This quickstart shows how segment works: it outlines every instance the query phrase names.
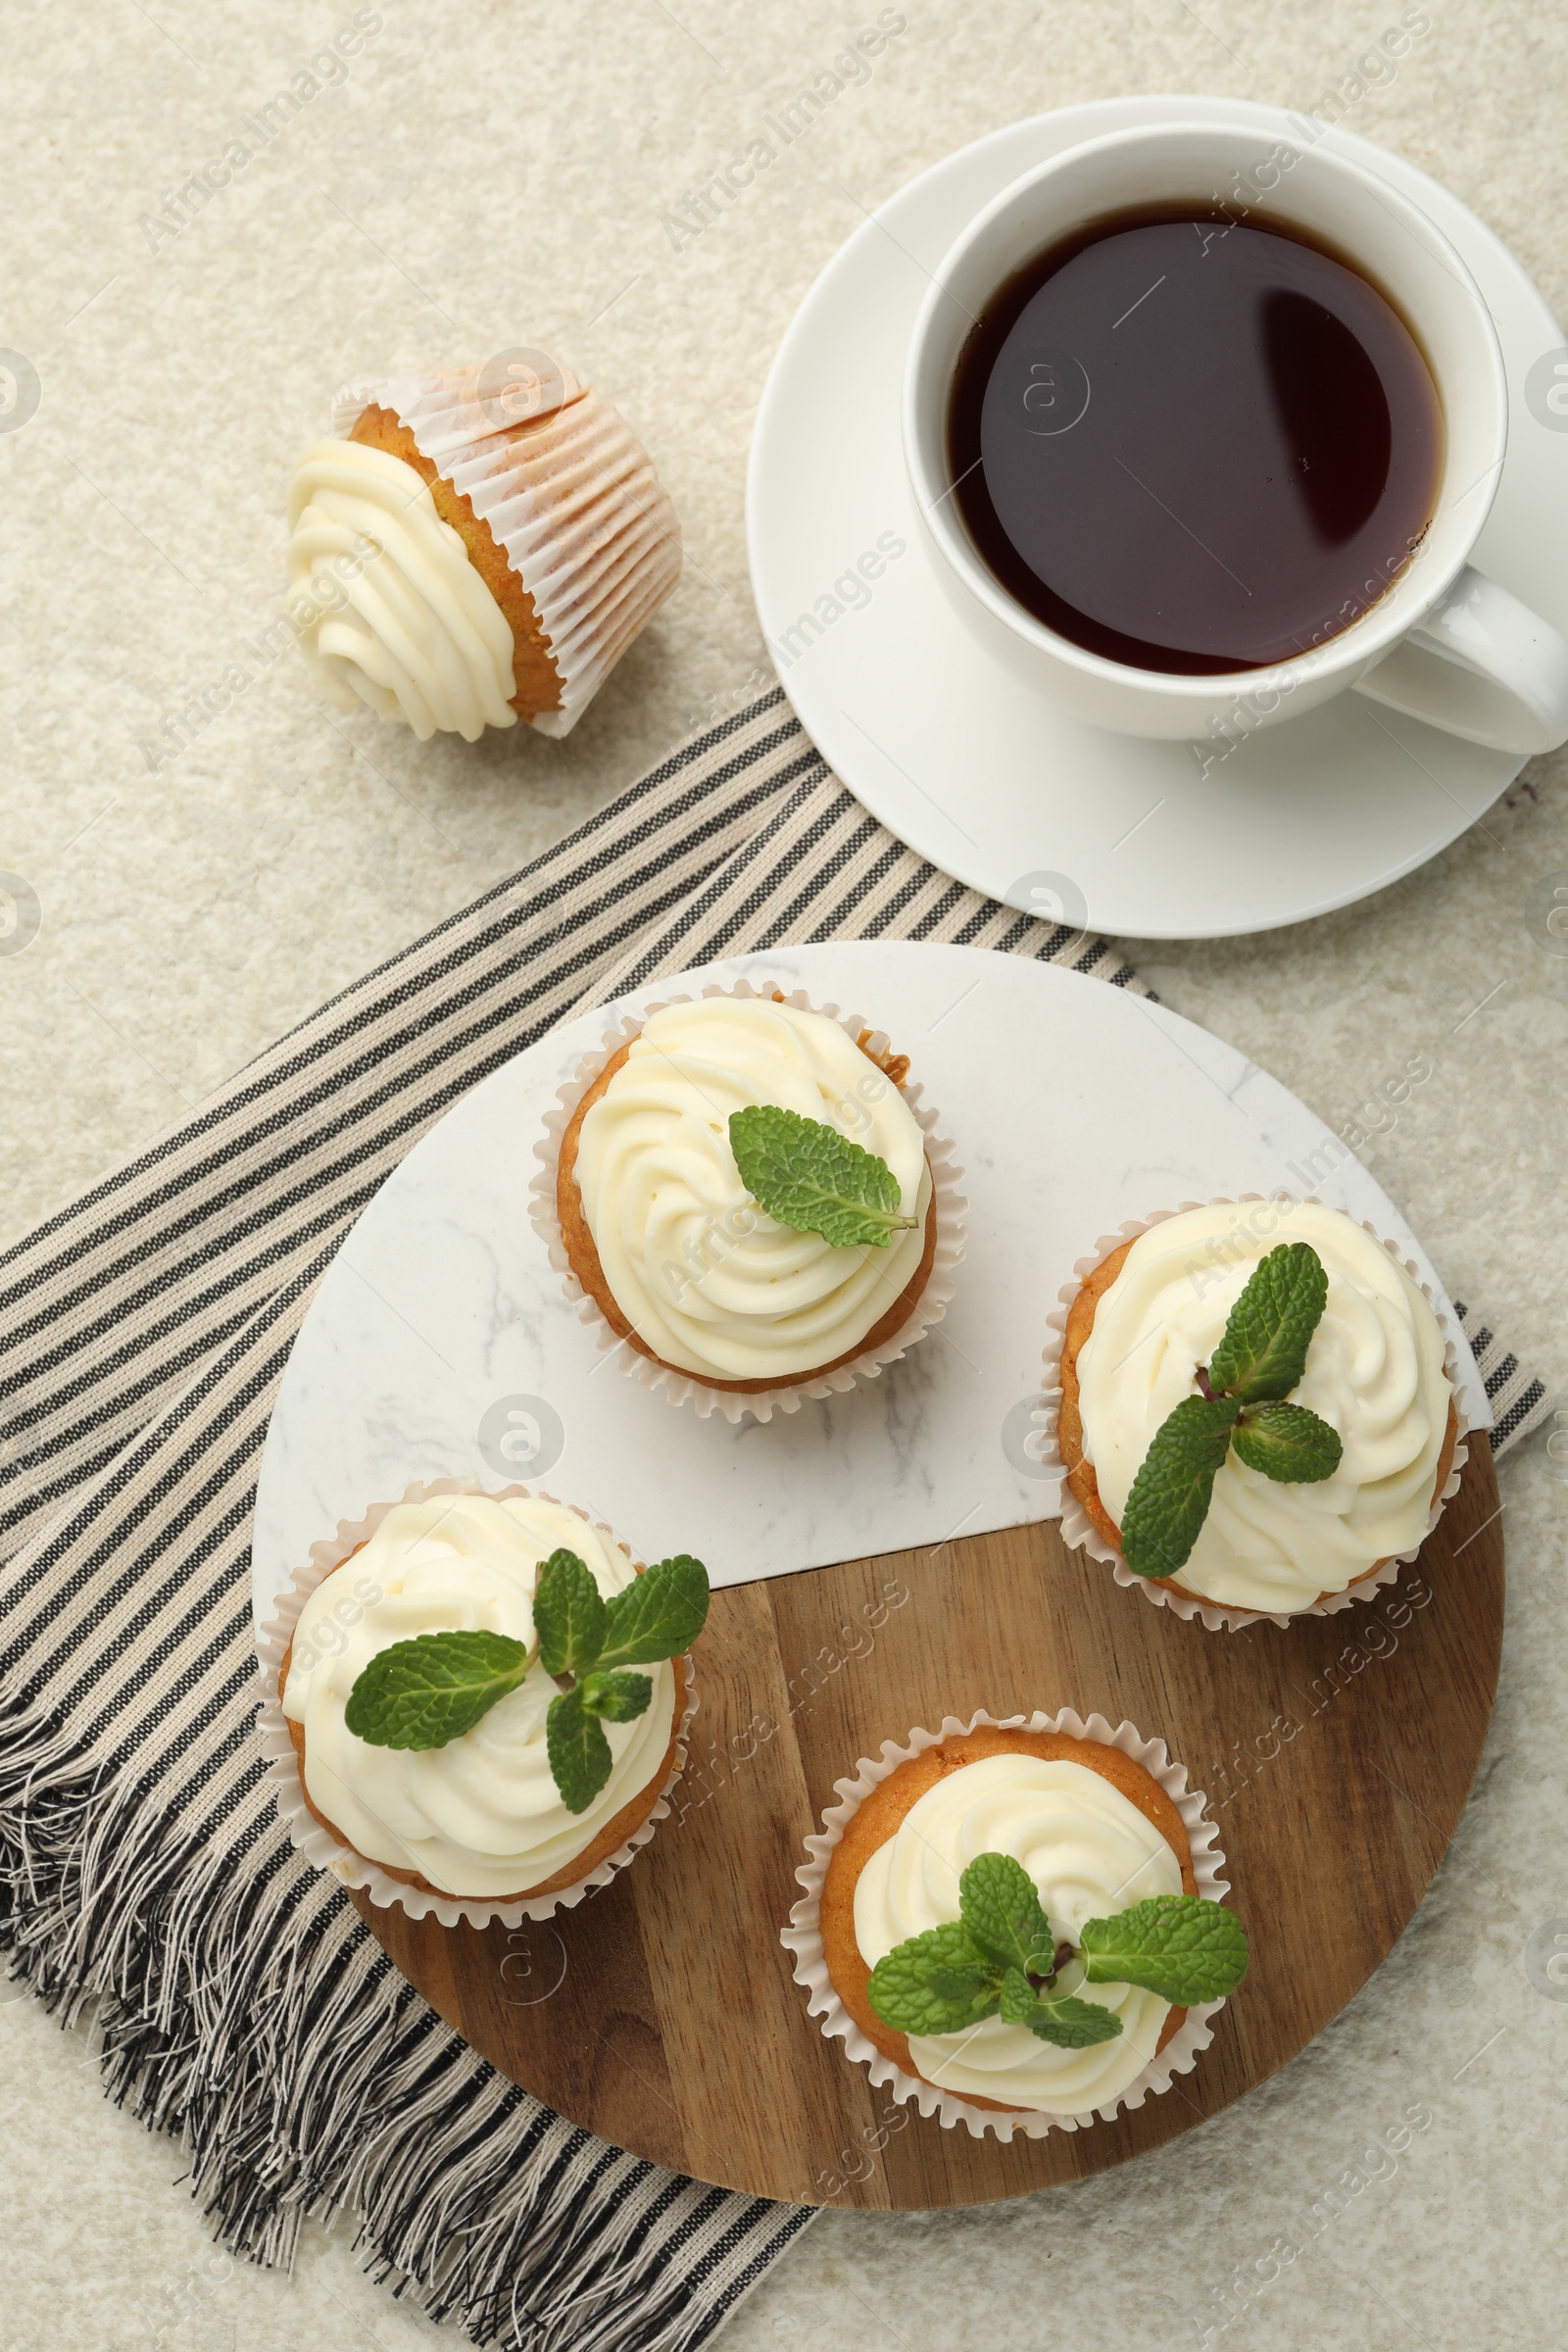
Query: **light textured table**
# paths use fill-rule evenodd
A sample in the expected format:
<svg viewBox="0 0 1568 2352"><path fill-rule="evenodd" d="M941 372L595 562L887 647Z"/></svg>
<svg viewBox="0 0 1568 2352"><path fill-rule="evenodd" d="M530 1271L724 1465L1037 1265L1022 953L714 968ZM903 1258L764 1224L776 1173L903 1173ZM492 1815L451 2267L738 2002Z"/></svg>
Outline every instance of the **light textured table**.
<svg viewBox="0 0 1568 2352"><path fill-rule="evenodd" d="M603 0L472 8L387 0L336 83L257 121L356 16L344 0L254 10L223 0L112 0L92 11L11 2L4 14L10 115L1 342L37 371L37 414L1 431L0 865L36 893L42 927L0 939L3 1239L136 1150L317 1003L554 840L761 668L743 558L742 482L749 426L768 358L814 271L875 203L939 155L1014 116L1124 90L1210 90L1308 107L1338 86L1347 122L1444 178L1506 237L1564 314L1568 17L1491 4L1439 9L1391 78L1356 67L1400 10L1252 0L906 9L886 54L702 229L679 211L688 192L736 159L878 12L867 0ZM1073 2190L949 2218L823 2215L730 2324L726 2352L936 2352L987 2338L1168 2347L1221 2339L1259 2348L1544 2346L1558 2341L1568 2002L1543 1969L1543 1931L1567 1918L1564 1580L1568 1468L1537 1444L1503 1465L1511 1604L1499 1701L1482 1777L1454 1848L1396 1953L1335 2027L1267 2087L1195 2136ZM472 748L320 710L297 662L252 652L277 608L286 470L341 380L369 368L483 356L525 342L551 347L605 388L646 437L687 529L686 581L565 745L518 729ZM1568 867L1568 762L1545 760L1442 858L1363 907L1262 941L1129 951L1173 1005L1237 1042L1341 1128L1413 1057L1434 1065L1368 1154L1458 1295L1483 1301L1559 1391L1568 1388L1562 1187L1568 968L1540 923L1541 893ZM293 2279L237 2271L215 2255L180 2187L181 2158L103 2103L88 2043L14 1996L0 2011L0 2298L6 2341L93 2351L138 2339L208 2352L416 2342L440 2332L362 2279L341 2235L312 2231ZM250 682L172 759L139 749L238 663ZM162 200L235 140L258 150L205 206Z"/></svg>

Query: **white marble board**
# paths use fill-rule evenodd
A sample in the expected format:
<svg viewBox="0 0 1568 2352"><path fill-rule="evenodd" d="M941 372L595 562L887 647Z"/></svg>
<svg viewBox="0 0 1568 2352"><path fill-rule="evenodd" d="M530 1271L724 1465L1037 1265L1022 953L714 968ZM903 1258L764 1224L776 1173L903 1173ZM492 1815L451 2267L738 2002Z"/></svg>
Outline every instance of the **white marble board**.
<svg viewBox="0 0 1568 2352"><path fill-rule="evenodd" d="M847 943L778 950L698 969L623 1001L630 1010L745 975L863 1015L907 1054L965 1168L969 1247L945 1322L874 1383L763 1424L706 1419L638 1385L595 1349L528 1219L528 1193L546 1110L612 1020L606 1007L568 1021L471 1091L414 1149L360 1217L320 1286L287 1365L263 1458L255 1525L253 1594L260 1622L316 1541L416 1479L526 1480L608 1520L645 1559L693 1550L721 1586L1057 1515L1056 1486L1025 1449L1048 1314L1077 1258L1125 1219L1216 1194L1312 1192L1375 1223L1442 1292L1425 1253L1380 1187L1313 1112L1235 1049L1173 1013L1096 979L994 951L908 943ZM1464 1407L1474 1427L1491 1423L1485 1396L1463 1349Z"/></svg>

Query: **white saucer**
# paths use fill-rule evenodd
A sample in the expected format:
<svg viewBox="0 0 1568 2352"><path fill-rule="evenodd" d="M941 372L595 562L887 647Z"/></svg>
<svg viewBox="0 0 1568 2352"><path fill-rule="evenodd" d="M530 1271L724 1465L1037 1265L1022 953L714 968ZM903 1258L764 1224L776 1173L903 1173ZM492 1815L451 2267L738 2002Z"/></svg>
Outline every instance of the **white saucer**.
<svg viewBox="0 0 1568 2352"><path fill-rule="evenodd" d="M1020 172L1092 136L1191 115L1194 99L1148 97L1086 104L1008 126L925 172L860 225L816 280L779 348L758 413L747 481L752 588L786 694L825 759L870 810L922 856L979 889L1027 909L1130 937L1205 937L1264 929L1319 914L1366 896L1433 857L1487 809L1524 764L1346 695L1314 713L1251 737L1202 776L1191 746L1118 736L1082 725L1002 669L956 617L919 534L900 438L900 397L907 337L931 273L970 217ZM1564 344L1562 330L1516 260L1457 199L1393 153L1339 130L1330 142L1387 178L1429 213L1472 269L1498 326L1510 385L1511 447L1494 511L1474 562L1568 634L1568 432L1548 427L1525 403L1531 365ZM834 584L885 534L906 544L858 607L834 596ZM1205 97L1201 109L1268 141L1293 136L1287 116L1271 108ZM846 607L794 658L789 631L825 597Z"/></svg>
<svg viewBox="0 0 1568 2352"><path fill-rule="evenodd" d="M1376 1182L1303 1104L1234 1049L1163 1008L1059 967L969 948L872 941L775 951L691 971L625 1000L628 1010L745 975L866 1016L907 1053L965 1171L969 1247L946 1316L905 1359L862 1388L761 1425L702 1418L629 1379L603 1355L567 1301L527 1214L535 1147L558 1090L612 1024L615 1007L586 1013L538 1042L462 1099L410 1153L360 1217L319 1288L291 1353L266 1442L253 1532L253 1597L262 1624L313 1544L417 1479L525 1480L610 1523L648 1559L689 1549L725 1586L1057 1515L1057 1483L1032 1452L1030 1416L1040 1389L1047 1316L1077 1259L1124 1220L1211 1195L1316 1191L1400 1245L1438 1291L1427 1257ZM1490 1410L1461 1339L1463 1404L1474 1428L1490 1425Z"/></svg>

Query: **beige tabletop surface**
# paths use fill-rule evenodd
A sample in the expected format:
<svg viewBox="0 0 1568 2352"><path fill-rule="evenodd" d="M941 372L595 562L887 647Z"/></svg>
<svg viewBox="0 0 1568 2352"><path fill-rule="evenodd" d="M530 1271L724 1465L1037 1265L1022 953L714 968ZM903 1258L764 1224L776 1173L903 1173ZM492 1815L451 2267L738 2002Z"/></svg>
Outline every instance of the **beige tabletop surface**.
<svg viewBox="0 0 1568 2352"><path fill-rule="evenodd" d="M1018 0L880 11L868 0L483 0L238 5L238 0L5 0L7 157L0 375L0 868L25 885L0 902L0 1241L9 1241L150 1140L319 1002L555 841L710 713L768 675L743 560L743 478L751 422L771 353L818 269L874 205L945 153L1017 117L1119 92L1204 91L1334 111L1446 182L1509 242L1560 317L1568 315L1568 12L1471 0L1401 11L1395 0ZM1250 2100L1159 2153L1072 2189L950 2218L823 2214L729 2322L725 2352L941 2352L983 2343L1288 2348L1547 2347L1561 2342L1568 1991L1545 1968L1555 1922L1568 1936L1567 1465L1539 1438L1502 1465L1511 1595L1499 1706L1458 1840L1396 1952L1331 2030ZM341 381L370 371L543 344L612 397L645 439L685 523L685 579L568 741L510 730L469 746L318 705L300 662L251 653L280 605L286 475ZM1339 1130L1380 1124L1365 1153L1443 1271L1563 1392L1568 956L1541 913L1568 863L1568 755L1536 761L1485 819L1416 874L1357 908L1257 940L1125 948L1170 1004L1255 1055ZM309 2230L292 2278L237 2268L214 2253L182 2181L182 2155L103 2101L90 2040L0 1986L0 2343L89 2352L132 2342L242 2352L455 2340L359 2274L348 2230ZM693 231L683 200L761 135L761 120L827 73L843 89L733 204ZM237 141L256 149L209 201L164 201ZM167 723L240 665L249 682L196 730ZM880 22L892 37L865 74L832 71L849 39Z"/></svg>

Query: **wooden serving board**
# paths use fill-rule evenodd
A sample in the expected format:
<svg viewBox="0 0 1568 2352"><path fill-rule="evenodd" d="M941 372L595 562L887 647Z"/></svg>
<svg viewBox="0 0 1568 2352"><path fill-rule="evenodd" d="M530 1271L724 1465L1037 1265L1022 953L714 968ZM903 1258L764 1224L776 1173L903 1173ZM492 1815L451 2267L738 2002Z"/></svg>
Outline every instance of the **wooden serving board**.
<svg viewBox="0 0 1568 2352"><path fill-rule="evenodd" d="M563 2115L626 2149L710 2182L795 2202L898 2210L973 2204L1082 2178L1175 2137L1263 2081L1332 2020L1385 1957L1413 1912L1456 1828L1482 1749L1498 1671L1505 1582L1495 1473L1480 1434L1458 1491L1416 1564L1363 1605L1293 1626L1212 1635L1116 1585L1108 1569L1065 1550L1054 1521L719 1591L697 1654L701 1703L690 1769L652 1843L605 1889L541 1926L450 1931L356 1900L402 1971L481 2054ZM1217 1819L1235 1905L1252 1933L1252 1967L1192 2073L1112 2123L1002 2146L901 2108L819 2031L777 1936L800 1892L793 1875L839 1779L885 1740L983 1707L999 1716L1067 1705L1164 1738Z"/></svg>

